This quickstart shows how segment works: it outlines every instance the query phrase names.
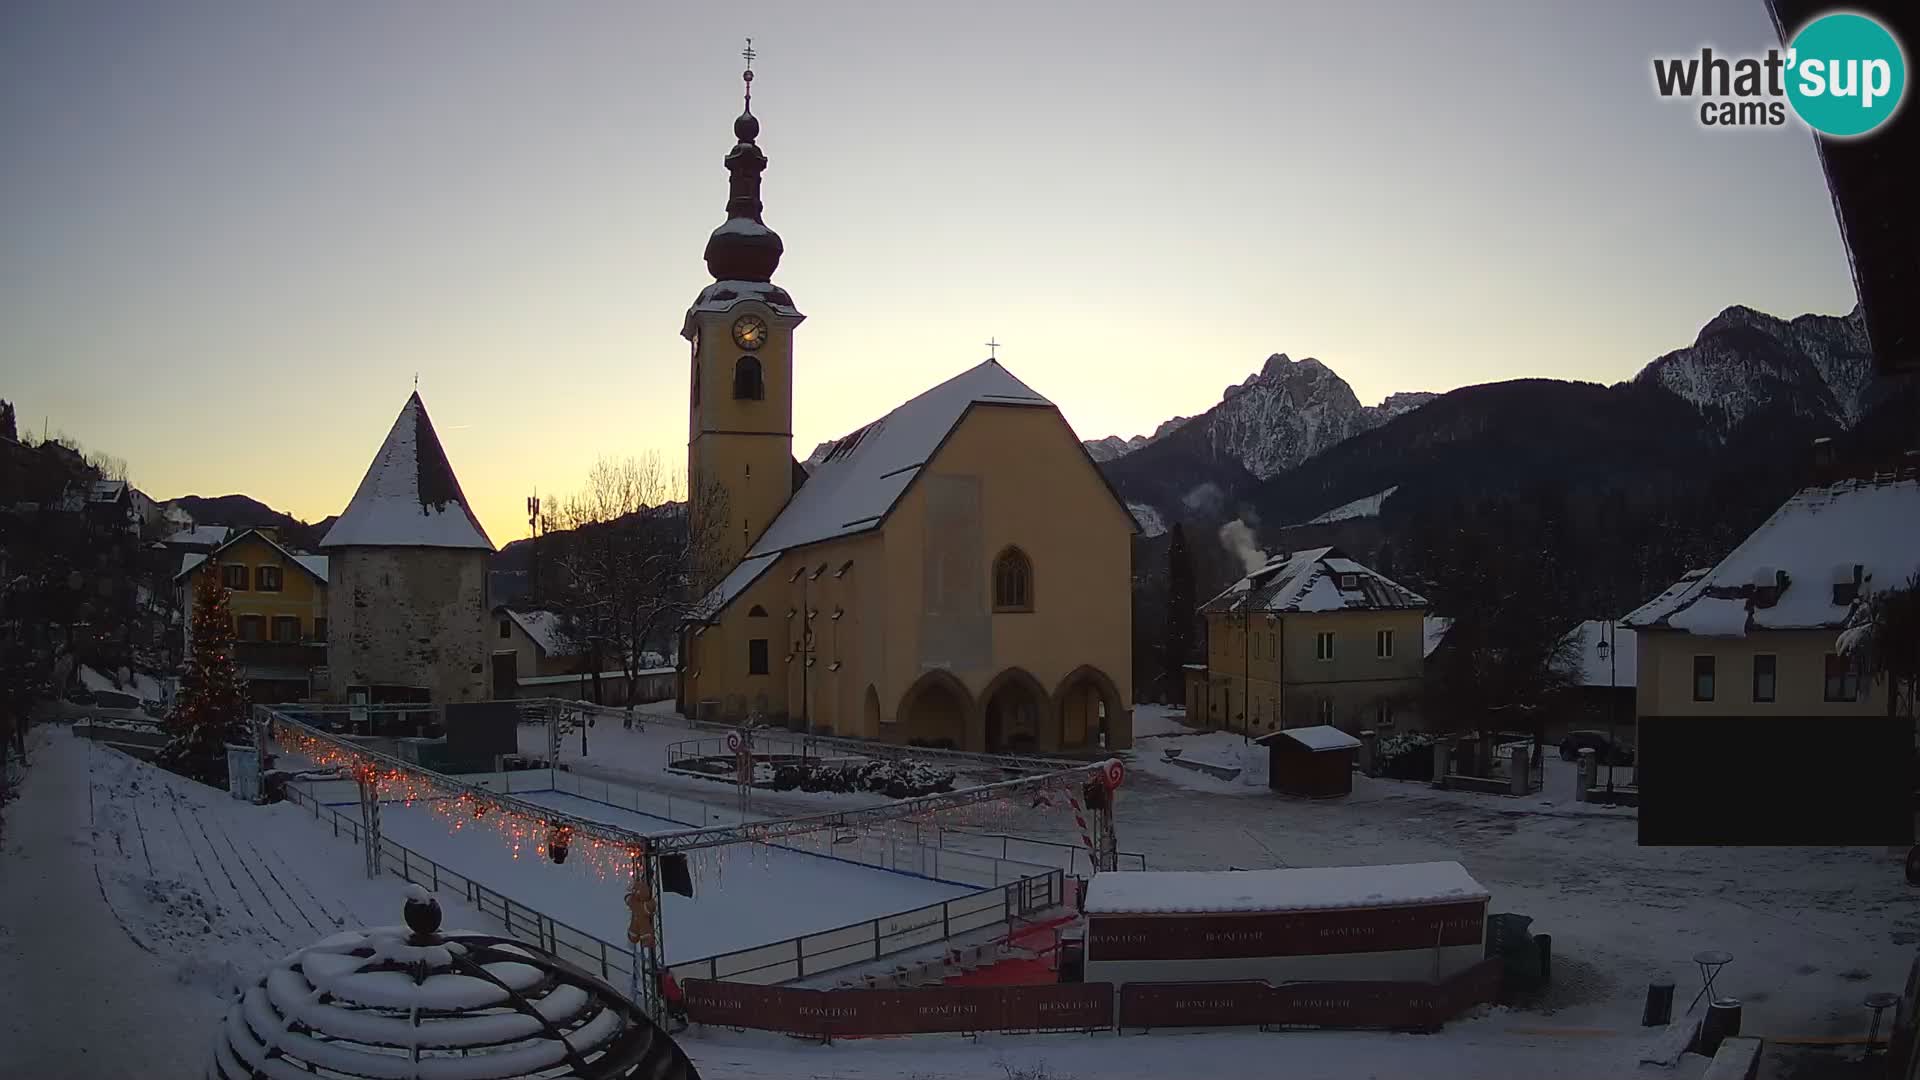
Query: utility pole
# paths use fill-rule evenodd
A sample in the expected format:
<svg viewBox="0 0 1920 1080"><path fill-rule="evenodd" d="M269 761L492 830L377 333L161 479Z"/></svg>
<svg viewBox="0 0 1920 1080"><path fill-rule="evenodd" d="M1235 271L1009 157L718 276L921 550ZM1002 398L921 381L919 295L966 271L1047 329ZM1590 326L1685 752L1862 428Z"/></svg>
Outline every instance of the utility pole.
<svg viewBox="0 0 1920 1080"><path fill-rule="evenodd" d="M536 488L535 493L529 496L526 501L530 532L531 560L531 568L529 578L529 593L535 597L539 597L538 531L541 504Z"/></svg>

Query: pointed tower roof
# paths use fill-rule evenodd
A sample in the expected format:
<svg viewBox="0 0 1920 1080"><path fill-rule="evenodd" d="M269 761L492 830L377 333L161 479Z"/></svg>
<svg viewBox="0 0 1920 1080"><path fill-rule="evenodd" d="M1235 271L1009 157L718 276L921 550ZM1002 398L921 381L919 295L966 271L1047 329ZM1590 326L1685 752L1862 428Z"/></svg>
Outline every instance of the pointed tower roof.
<svg viewBox="0 0 1920 1080"><path fill-rule="evenodd" d="M354 546L397 546L495 550L466 500L417 391L404 406L350 502L320 544L321 549Z"/></svg>

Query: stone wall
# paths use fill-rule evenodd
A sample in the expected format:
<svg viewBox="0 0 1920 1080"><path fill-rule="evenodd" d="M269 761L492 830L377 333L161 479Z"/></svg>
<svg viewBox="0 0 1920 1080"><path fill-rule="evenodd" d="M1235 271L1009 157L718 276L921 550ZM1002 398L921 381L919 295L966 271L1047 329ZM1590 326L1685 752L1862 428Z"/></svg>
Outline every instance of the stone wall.
<svg viewBox="0 0 1920 1080"><path fill-rule="evenodd" d="M486 592L487 553L479 550L397 547L355 547L330 550L328 685L330 699L344 702L349 687L376 685L427 687L435 703L484 700L489 696L486 666L491 622Z"/></svg>

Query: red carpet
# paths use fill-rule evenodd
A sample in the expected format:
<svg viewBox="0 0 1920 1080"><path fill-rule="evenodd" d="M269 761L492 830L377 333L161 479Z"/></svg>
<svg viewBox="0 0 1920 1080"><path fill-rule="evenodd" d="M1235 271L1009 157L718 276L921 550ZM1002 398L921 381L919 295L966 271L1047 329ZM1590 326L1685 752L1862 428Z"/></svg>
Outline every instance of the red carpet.
<svg viewBox="0 0 1920 1080"><path fill-rule="evenodd" d="M1006 985L1043 985L1057 982L1057 945L1061 929L1077 920L1077 916L1065 916L1047 922L1033 924L1010 933L1006 940L1011 948L1038 954L1034 956L1011 956L990 965L945 978L943 984L959 986Z"/></svg>

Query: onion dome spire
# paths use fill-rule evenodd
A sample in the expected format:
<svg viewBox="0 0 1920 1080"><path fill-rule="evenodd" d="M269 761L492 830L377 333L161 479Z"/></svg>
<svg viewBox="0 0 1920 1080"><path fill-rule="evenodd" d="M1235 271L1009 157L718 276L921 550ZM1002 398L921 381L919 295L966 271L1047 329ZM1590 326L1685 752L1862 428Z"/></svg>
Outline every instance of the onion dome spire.
<svg viewBox="0 0 1920 1080"><path fill-rule="evenodd" d="M749 37L742 55L748 63L743 73L745 88L743 113L733 123L737 142L723 161L730 175L727 220L712 233L704 253L708 269L716 280L769 282L783 252L782 240L762 220L763 205L760 196L761 175L767 165L767 158L754 142L759 132L759 121L751 112L752 61L756 55Z"/></svg>

